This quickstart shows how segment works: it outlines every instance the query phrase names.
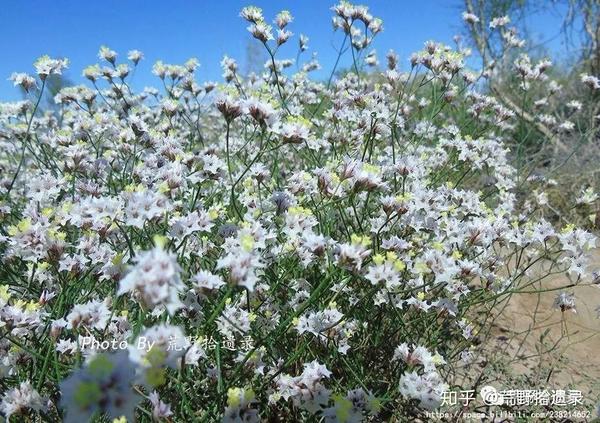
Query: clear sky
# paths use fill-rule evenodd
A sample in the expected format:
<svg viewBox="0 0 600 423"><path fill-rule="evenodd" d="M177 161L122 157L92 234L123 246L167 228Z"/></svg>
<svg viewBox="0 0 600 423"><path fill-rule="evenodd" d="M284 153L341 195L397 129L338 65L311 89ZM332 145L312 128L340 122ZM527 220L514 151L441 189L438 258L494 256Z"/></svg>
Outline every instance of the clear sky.
<svg viewBox="0 0 600 423"><path fill-rule="evenodd" d="M152 64L159 59L167 63L181 63L194 56L202 63L197 73L199 80L221 81L220 61L225 54L237 59L241 69L245 69L248 43L252 36L245 30L247 25L238 15L241 7L252 4L262 7L266 18L270 21L280 9L290 10L295 19L288 28L295 34L278 58L295 58L299 33L310 37L309 50L303 57L308 60L310 52L316 52L324 70L316 76L324 78L328 75L336 56L335 48L341 44L341 35L332 32L330 7L335 4L335 0L261 0L249 1L227 0L21 0L1 0L0 12L0 101L20 99L20 94L7 79L13 71L33 73L32 62L44 53L54 57L67 57L71 61L66 76L75 83L83 83L81 72L85 66L98 62L97 53L100 46L104 44L120 53L119 60L125 60L128 49L138 49L144 52L145 57L134 77L133 86L138 89L148 85L158 86L161 82L151 74ZM360 2L368 4L373 15L384 19L384 29L374 44L381 63L385 61L385 52L392 48L400 55L402 67L406 65L411 52L419 50L424 42L431 39L451 44L453 36L461 31L462 0L372 0ZM554 14L545 14L533 27L552 36L556 34L561 19Z"/></svg>

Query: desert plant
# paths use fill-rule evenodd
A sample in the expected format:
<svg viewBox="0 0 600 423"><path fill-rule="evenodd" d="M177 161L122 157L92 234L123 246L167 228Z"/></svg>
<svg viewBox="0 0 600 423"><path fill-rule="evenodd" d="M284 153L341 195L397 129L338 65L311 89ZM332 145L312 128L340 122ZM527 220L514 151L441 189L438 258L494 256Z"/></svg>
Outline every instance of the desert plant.
<svg viewBox="0 0 600 423"><path fill-rule="evenodd" d="M35 62L36 76L15 73L13 81L38 95L35 100L2 104L0 243L2 255L0 298L3 412L11 422L23 417L79 422L87 419L201 421L411 421L442 405L446 391L457 388L455 376L474 359L488 331L490 310L508 297L523 292L561 291L586 282L586 251L595 245L594 235L570 225L555 228L538 209L514 195L524 176L516 171L505 144L526 117L479 88L484 72L465 70L465 52L431 41L411 57L408 73L400 71L396 55L388 53L386 70L373 73L365 69L377 59L369 50L383 23L364 7L343 2L333 7L335 27L343 41L339 52L353 57L353 72L318 83L309 76L318 65L312 58L292 72L292 60L278 58L278 47L289 41L291 14L285 11L275 16L276 35L258 7L245 7L240 14L270 57L262 75L241 76L235 59L223 58L224 84L197 83L195 58L180 66L158 62L152 67L163 88L132 92L127 77L143 56L133 50L125 63L107 46L99 51L101 62L83 70L89 84L63 88L55 97L61 113L37 113L48 76L61 73L67 62L44 57ZM556 314L573 310L576 301L565 291L557 297ZM558 288L546 288L540 283L553 274L565 274L569 282ZM524 80L543 78L545 64L529 65ZM472 385L459 388L476 389L486 381L484 373Z"/></svg>

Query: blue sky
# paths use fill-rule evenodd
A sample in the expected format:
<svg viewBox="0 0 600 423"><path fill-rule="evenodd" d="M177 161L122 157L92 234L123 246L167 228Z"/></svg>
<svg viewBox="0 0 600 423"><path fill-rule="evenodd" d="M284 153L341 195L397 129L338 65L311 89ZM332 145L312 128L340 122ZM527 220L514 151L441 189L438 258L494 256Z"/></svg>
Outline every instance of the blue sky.
<svg viewBox="0 0 600 423"><path fill-rule="evenodd" d="M316 77L327 78L336 56L335 48L341 44L341 35L332 33L330 8L335 2L331 0L262 0L248 1L226 0L110 0L96 1L42 0L3 0L0 12L0 97L2 101L20 99L20 94L7 79L13 71L33 73L32 62L44 53L54 57L67 57L71 61L66 76L77 84L83 82L81 72L84 67L98 62L97 53L100 46L104 44L120 53L119 60L125 60L128 49L138 49L144 52L145 57L134 77L133 86L138 89L148 85L158 86L160 81L151 74L152 63L160 59L167 63L182 63L190 57L197 57L202 65L197 72L199 80L221 81L220 59L226 54L237 59L241 69L245 69L247 45L252 36L245 30L247 25L238 15L241 8L249 4L260 6L269 20L281 9L290 9L295 19L288 28L295 34L278 58L295 58L298 34L303 33L310 38L308 54L303 57L308 60L310 52L316 52L324 69ZM421 48L424 42L431 39L451 44L453 36L462 30L461 13L463 9L461 0L373 0L367 2L373 15L384 19L384 28L374 45L383 64L385 52L392 48L400 55L402 66L406 66L410 53ZM554 36L561 21L556 13L546 13L532 22L539 38Z"/></svg>

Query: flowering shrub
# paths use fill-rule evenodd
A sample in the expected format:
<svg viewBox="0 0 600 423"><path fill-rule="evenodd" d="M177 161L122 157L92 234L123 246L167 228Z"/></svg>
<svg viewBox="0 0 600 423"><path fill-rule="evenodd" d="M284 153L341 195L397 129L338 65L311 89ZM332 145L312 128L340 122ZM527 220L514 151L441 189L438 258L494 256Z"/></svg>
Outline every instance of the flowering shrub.
<svg viewBox="0 0 600 423"><path fill-rule="evenodd" d="M38 414L46 419L79 422L102 415L114 421L301 421L313 419L335 422L410 420L442 405L442 395L474 361L489 325L486 316L497 303L518 292L544 291L543 278L562 273L572 288L586 277L586 250L594 246L594 236L573 226L557 227L515 193L521 180L505 144L522 116L478 86L485 73L465 70L466 51L431 42L410 58L410 72L400 72L397 55L388 53L386 71L365 71L379 62L370 45L384 26L363 7L343 2L334 7L334 28L343 34L342 54L352 54L354 67L342 77L320 83L309 76L319 65L313 58L291 73L292 61L276 58L278 47L291 39L289 11L276 15L273 29L256 6L242 9L250 33L264 45L270 58L262 75L241 76L234 58L223 58L224 84L195 82L196 59L179 66L157 62L152 69L165 88L133 93L127 77L143 58L141 51L130 51L127 63L106 46L98 53L102 63L83 70L89 84L63 88L54 99L59 108L40 114L39 106L48 76L60 74L68 61L41 57L35 64L37 76L14 74L12 80L31 95L32 100L1 104L1 227L0 348L2 352L2 413L12 421ZM522 56L514 62L526 85L542 79L549 64ZM557 314L575 308L575 299L564 290L556 299ZM588 75L583 82L596 91L599 79ZM503 28L507 19L499 17L490 28ZM306 36L299 37L300 53L308 48ZM550 268L540 272L536 264L550 262Z"/></svg>

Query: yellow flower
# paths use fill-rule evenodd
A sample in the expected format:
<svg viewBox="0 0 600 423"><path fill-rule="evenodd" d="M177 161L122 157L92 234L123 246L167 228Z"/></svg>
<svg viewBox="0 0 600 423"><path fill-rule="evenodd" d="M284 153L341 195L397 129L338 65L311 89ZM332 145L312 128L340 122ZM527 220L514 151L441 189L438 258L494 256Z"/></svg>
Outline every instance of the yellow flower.
<svg viewBox="0 0 600 423"><path fill-rule="evenodd" d="M68 201L67 201L62 204L62 210L64 213L68 213L71 211L72 211L74 204Z"/></svg>
<svg viewBox="0 0 600 423"><path fill-rule="evenodd" d="M1 299L7 302L11 298L11 294L8 292L9 286L7 285L0 285L0 299Z"/></svg>
<svg viewBox="0 0 600 423"><path fill-rule="evenodd" d="M219 217L219 212L218 208L214 207L213 207L209 209L208 214L210 218L211 219L215 220L216 219Z"/></svg>
<svg viewBox="0 0 600 423"><path fill-rule="evenodd" d="M250 190L253 186L253 182L252 178L248 177L243 180L242 185L246 190Z"/></svg>
<svg viewBox="0 0 600 423"><path fill-rule="evenodd" d="M435 242L432 244L432 248L438 251L443 251L444 247L442 243L440 242Z"/></svg>
<svg viewBox="0 0 600 423"><path fill-rule="evenodd" d="M169 192L170 189L168 184L167 181L164 181L159 184L158 189L159 192L164 194L165 193Z"/></svg>
<svg viewBox="0 0 600 423"><path fill-rule="evenodd" d="M37 302L33 300L26 304L25 309L27 311L35 311L39 309L40 308L40 304Z"/></svg>
<svg viewBox="0 0 600 423"><path fill-rule="evenodd" d="M412 194L410 193L405 193L403 194L398 195L394 198L399 202L404 202L409 200L412 198Z"/></svg>
<svg viewBox="0 0 600 423"><path fill-rule="evenodd" d="M228 94L232 96L236 96L238 93L236 89L233 86L224 84L218 84L217 88L220 93L224 94Z"/></svg>
<svg viewBox="0 0 600 423"><path fill-rule="evenodd" d="M571 224L566 225L561 231L564 235L565 234L572 232L575 228L575 225L571 223Z"/></svg>
<svg viewBox="0 0 600 423"><path fill-rule="evenodd" d="M312 126L312 124L309 120L304 117L300 116L289 116L285 119L287 123L295 123L308 127Z"/></svg>
<svg viewBox="0 0 600 423"><path fill-rule="evenodd" d="M437 365L440 365L444 363L443 357L440 354L436 353L432 358L433 363Z"/></svg>
<svg viewBox="0 0 600 423"><path fill-rule="evenodd" d="M57 240L64 241L66 237L66 235L65 233L58 230L58 229L53 228L48 230L48 234L49 238Z"/></svg>
<svg viewBox="0 0 600 423"><path fill-rule="evenodd" d="M111 261L113 265L117 266L121 264L122 262L124 257L124 253L118 253Z"/></svg>
<svg viewBox="0 0 600 423"><path fill-rule="evenodd" d="M9 227L8 232L10 236L14 236L20 233L22 233L30 229L31 225L31 219L29 218L24 218L18 222L16 226L13 226Z"/></svg>
<svg viewBox="0 0 600 423"><path fill-rule="evenodd" d="M292 242L286 242L286 244L284 244L283 249L286 252L292 252L295 250L296 246L295 243L298 241L294 241Z"/></svg>
<svg viewBox="0 0 600 423"><path fill-rule="evenodd" d="M397 271L401 272L405 270L406 269L406 265L405 264L402 260L398 260L394 261L394 267Z"/></svg>
<svg viewBox="0 0 600 423"><path fill-rule="evenodd" d="M379 174L380 172L380 167L372 164L366 163L362 165L362 168L363 170L369 173L375 174Z"/></svg>
<svg viewBox="0 0 600 423"><path fill-rule="evenodd" d="M229 388L227 395L227 405L230 407L235 408L239 406L241 402L240 396L241 397L243 393L241 388Z"/></svg>
<svg viewBox="0 0 600 423"><path fill-rule="evenodd" d="M288 209L288 213L293 216L308 216L312 215L312 211L309 209L305 208L301 206L293 206Z"/></svg>
<svg viewBox="0 0 600 423"><path fill-rule="evenodd" d="M167 238L164 236L160 235L156 235L153 237L153 241L156 246L160 248L164 248L165 244L166 246Z"/></svg>
<svg viewBox="0 0 600 423"><path fill-rule="evenodd" d="M414 269L416 273L420 273L420 274L424 273L428 273L430 270L428 266L425 262L421 261L417 261L414 266Z"/></svg>
<svg viewBox="0 0 600 423"><path fill-rule="evenodd" d="M352 234L351 236L351 240L352 244L357 245L362 245L363 247L367 247L371 245L371 239L367 236L363 236L356 234Z"/></svg>
<svg viewBox="0 0 600 423"><path fill-rule="evenodd" d="M252 235L248 234L243 234L240 240L240 244L243 250L247 252L251 252L254 247L255 243L255 241Z"/></svg>

